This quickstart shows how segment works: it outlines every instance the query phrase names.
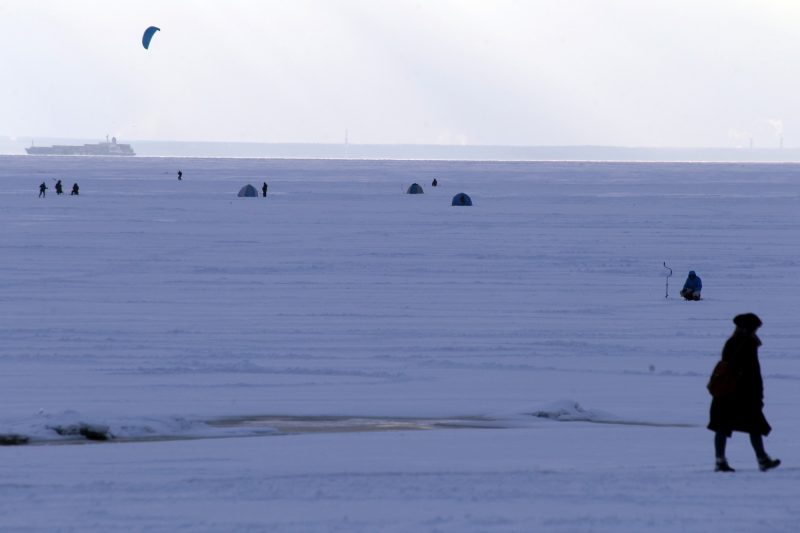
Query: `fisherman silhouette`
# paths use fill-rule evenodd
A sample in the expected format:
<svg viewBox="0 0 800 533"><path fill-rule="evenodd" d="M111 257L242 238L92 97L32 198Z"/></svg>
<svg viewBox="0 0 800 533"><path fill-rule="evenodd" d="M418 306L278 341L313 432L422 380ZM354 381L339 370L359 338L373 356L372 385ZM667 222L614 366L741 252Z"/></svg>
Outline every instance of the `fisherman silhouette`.
<svg viewBox="0 0 800 533"><path fill-rule="evenodd" d="M79 187L77 183L74 183L70 194L73 195L79 195Z"/></svg>
<svg viewBox="0 0 800 533"><path fill-rule="evenodd" d="M42 182L39 187L39 198L46 197L46 192L45 192L48 188L45 182Z"/></svg>
<svg viewBox="0 0 800 533"><path fill-rule="evenodd" d="M266 182L264 182L262 188L263 197L266 197L267 195L268 190L268 186Z"/></svg>
<svg viewBox="0 0 800 533"><path fill-rule="evenodd" d="M177 173L177 176L179 181L182 180L182 172L180 169Z"/></svg>
<svg viewBox="0 0 800 533"><path fill-rule="evenodd" d="M438 182L436 178L434 178L432 182L432 187L434 187L438 186Z"/></svg>
<svg viewBox="0 0 800 533"><path fill-rule="evenodd" d="M61 180L58 180L55 185L55 190L57 194L57 195L61 195L63 193L62 184Z"/></svg>
<svg viewBox="0 0 800 533"><path fill-rule="evenodd" d="M693 301L701 300L702 283L701 278L696 275L695 271L690 271L686 281L680 293L686 300Z"/></svg>

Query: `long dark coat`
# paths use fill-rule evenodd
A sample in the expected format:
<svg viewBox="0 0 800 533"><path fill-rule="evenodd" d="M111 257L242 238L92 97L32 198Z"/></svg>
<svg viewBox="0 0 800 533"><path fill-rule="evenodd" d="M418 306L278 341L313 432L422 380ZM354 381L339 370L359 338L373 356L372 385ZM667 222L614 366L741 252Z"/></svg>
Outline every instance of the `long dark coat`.
<svg viewBox="0 0 800 533"><path fill-rule="evenodd" d="M748 433L756 433L766 436L772 430L763 413L763 383L758 356L758 347L762 344L759 338L752 332L737 328L723 348L722 359L728 362L730 369L737 377L736 391L730 396L722 398L713 398L711 405L708 429L731 436L732 430Z"/></svg>

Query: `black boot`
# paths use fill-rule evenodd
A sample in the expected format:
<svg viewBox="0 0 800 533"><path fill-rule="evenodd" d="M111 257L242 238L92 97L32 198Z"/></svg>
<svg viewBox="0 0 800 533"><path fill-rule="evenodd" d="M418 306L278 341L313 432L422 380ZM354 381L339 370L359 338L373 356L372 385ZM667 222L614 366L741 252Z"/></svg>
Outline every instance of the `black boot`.
<svg viewBox="0 0 800 533"><path fill-rule="evenodd" d="M723 459L717 459L716 463L715 472L736 472L728 463L726 459L722 458Z"/></svg>
<svg viewBox="0 0 800 533"><path fill-rule="evenodd" d="M775 468L781 464L781 461L778 459L773 459L768 456L764 456L758 460L759 468L762 471L766 471Z"/></svg>

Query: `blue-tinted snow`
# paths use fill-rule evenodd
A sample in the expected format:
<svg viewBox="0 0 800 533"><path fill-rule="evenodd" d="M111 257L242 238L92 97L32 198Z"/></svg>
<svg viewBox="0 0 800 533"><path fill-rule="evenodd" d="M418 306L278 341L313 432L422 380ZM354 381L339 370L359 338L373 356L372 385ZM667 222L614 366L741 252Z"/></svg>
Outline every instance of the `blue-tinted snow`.
<svg viewBox="0 0 800 533"><path fill-rule="evenodd" d="M0 157L0 432L29 435L36 442L60 442L52 427L103 425L121 439L182 435L193 440L5 448L0 510L5 529L376 531L791 531L796 523L800 480L792 458L800 456L800 431L796 426L800 282L800 165L334 161L44 157ZM749 310L762 316L762 368L766 382L766 413L775 428L766 448L785 462L775 473L759 474L746 439L737 435L729 445L729 459L740 471L730 478L712 474L711 433L704 429L709 398L703 386L738 313ZM253 431L205 424L212 419L268 416L483 417L507 428L331 434L315 432L276 437L264 426L262 438L237 438ZM683 303L676 294L690 268L704 280L704 301ZM269 182L269 198L236 198L240 186ZM435 176L440 185L414 197L403 193L413 181L426 186ZM462 190L474 199L472 208L451 208L450 198ZM676 271L665 300L664 261ZM54 178L62 179L67 195L54 195ZM49 186L47 199L36 198L42 180ZM67 196L74 181L81 185L80 197Z"/></svg>

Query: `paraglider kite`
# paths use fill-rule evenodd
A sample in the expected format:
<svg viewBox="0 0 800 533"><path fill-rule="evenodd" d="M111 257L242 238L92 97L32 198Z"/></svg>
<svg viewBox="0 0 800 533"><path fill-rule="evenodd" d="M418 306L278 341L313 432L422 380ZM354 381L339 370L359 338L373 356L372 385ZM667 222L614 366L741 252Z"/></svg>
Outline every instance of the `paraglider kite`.
<svg viewBox="0 0 800 533"><path fill-rule="evenodd" d="M142 38L142 44L145 49L149 49L150 42L156 31L160 31L160 28L153 26L149 26L145 31Z"/></svg>

